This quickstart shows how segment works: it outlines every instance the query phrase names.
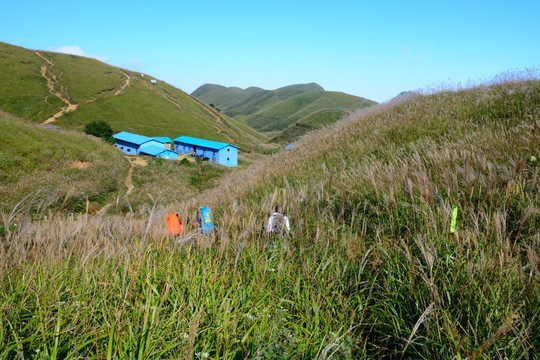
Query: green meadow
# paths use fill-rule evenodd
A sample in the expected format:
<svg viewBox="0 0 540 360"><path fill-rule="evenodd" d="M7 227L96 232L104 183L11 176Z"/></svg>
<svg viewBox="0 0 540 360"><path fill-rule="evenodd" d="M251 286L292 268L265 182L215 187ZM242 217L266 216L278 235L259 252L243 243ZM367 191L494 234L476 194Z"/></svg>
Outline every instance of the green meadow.
<svg viewBox="0 0 540 360"><path fill-rule="evenodd" d="M166 203L150 195L136 208L112 211L106 215L41 211L1 210L0 243L0 358L59 359L81 358L271 359L540 359L540 184L540 83L537 71L505 74L488 83L466 88L439 89L365 109L301 138L293 151L280 151L227 174L210 174L207 186L198 187L191 196ZM292 226L279 251L269 252L264 225L275 204L283 204ZM202 205L213 209L215 232L205 237L186 223ZM171 210L180 214L185 232L177 238L167 236L164 219ZM146 167L154 175L152 184L170 187L166 170L159 178L159 162ZM192 171L183 180L197 184L204 171ZM449 230L454 205L458 212L455 232ZM112 208L122 207L126 200L120 195Z"/></svg>

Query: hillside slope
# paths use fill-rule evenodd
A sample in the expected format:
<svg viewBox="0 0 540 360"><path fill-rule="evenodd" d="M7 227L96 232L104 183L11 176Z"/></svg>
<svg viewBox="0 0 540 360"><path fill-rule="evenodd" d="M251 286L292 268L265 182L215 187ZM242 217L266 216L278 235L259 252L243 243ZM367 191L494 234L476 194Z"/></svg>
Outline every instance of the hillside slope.
<svg viewBox="0 0 540 360"><path fill-rule="evenodd" d="M118 193L124 186L124 180L129 164L122 154L108 144L96 138L72 131L47 129L0 111L0 209L10 209L22 200L26 196L37 196L32 206L40 207L43 212L46 208L65 209L78 212L83 210L87 201L91 204L102 204L107 198Z"/></svg>
<svg viewBox="0 0 540 360"><path fill-rule="evenodd" d="M306 299L299 293L270 290L272 301L281 301L301 310L305 304L316 304L321 313L316 319L327 319L321 327L332 330L349 329L344 347L350 346L355 358L463 358L477 353L484 357L537 358L540 345L540 287L538 282L540 255L540 80L525 74L522 81L511 80L470 89L444 92L397 101L361 111L327 129L317 131L302 139L293 151L282 151L250 167L240 176L234 176L217 188L204 194L204 198L220 215L216 223L228 229L222 236L232 239L242 238L246 234L259 234L274 204L284 204L291 223L292 259L284 260L276 289L297 283L297 288L312 289ZM451 234L452 205L457 209L457 231ZM299 358L307 354L290 343L284 346ZM490 342L490 337L498 333L502 341ZM332 289L339 289L338 302ZM237 224L235 218L250 219ZM301 315L296 320L307 326ZM315 319L307 315L309 325ZM292 335L302 337L301 330Z"/></svg>
<svg viewBox="0 0 540 360"><path fill-rule="evenodd" d="M145 208L149 203L158 202L162 205L191 198L202 190L215 186L215 182L222 176L238 169L232 169L206 162L191 162L169 161L148 157L125 156L115 148L100 139L74 131L53 128L49 125L36 124L0 111L0 211L9 212L18 207L17 211L28 211L40 213L80 213L101 211L103 214L112 204L114 212L130 212Z"/></svg>
<svg viewBox="0 0 540 360"><path fill-rule="evenodd" d="M245 150L260 149L266 138L249 127L223 115L187 94L161 81L152 84L150 76L113 67L93 59L76 56L40 51L32 51L0 42L0 65L3 70L0 74L0 109L38 123L52 122L64 128L80 130L89 122L96 120L104 120L110 123L115 131L128 131L150 136L167 136L172 138L185 135L232 143Z"/></svg>
<svg viewBox="0 0 540 360"><path fill-rule="evenodd" d="M194 199L163 207L159 202L127 215L50 217L35 220L23 212L14 216L0 211L0 272L0 306L3 310L2 354L7 358L34 357L37 351L65 358L120 358L309 359L538 359L540 355L540 180L540 74L517 74L507 81L419 96L362 110L325 129L314 131L300 140L294 150L277 153L232 174L221 185ZM284 237L265 233L266 222L276 204L283 204L290 221L290 233ZM212 207L214 223L213 236L203 236L187 222L201 205ZM187 229L180 237L167 236L164 219L171 210L179 214ZM454 205L457 210L455 232L450 232Z"/></svg>
<svg viewBox="0 0 540 360"><path fill-rule="evenodd" d="M340 108L348 112L376 104L373 101L343 93L325 91L319 84L312 83L287 86L274 90L266 90L252 87L244 90L235 87L227 88L219 85L205 84L191 94L208 104L212 104L226 114L250 126L259 131L272 135L276 135L292 125L305 118L321 112L321 110L334 110Z"/></svg>

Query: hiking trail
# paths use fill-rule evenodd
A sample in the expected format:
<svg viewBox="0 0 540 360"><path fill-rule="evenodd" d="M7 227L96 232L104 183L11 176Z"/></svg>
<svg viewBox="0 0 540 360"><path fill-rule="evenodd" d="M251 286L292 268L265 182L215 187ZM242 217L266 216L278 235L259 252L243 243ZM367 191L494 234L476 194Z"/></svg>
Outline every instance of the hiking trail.
<svg viewBox="0 0 540 360"><path fill-rule="evenodd" d="M130 163L130 167L124 183L127 188L126 194L125 192L124 197L128 196L133 190L134 186L132 181L133 171L135 166L139 166L144 167L148 165L147 161L143 158L139 156L124 156ZM114 201L107 204L100 209L97 213L99 215L104 215L109 208L113 205Z"/></svg>
<svg viewBox="0 0 540 360"><path fill-rule="evenodd" d="M53 61L45 56L39 51L35 51L35 54L44 60L44 62L41 66L41 75L46 80L49 93L62 101L65 105L58 112L41 123L42 126L53 122L66 113L77 110L80 104L71 103L69 96L63 84L59 81L57 76L53 71L55 65ZM126 81L112 96L116 96L122 93L130 84L130 76L122 70L123 75L126 77ZM82 104L86 104L95 101L95 99L90 99L83 102Z"/></svg>
<svg viewBox="0 0 540 360"><path fill-rule="evenodd" d="M131 80L129 75L123 71L122 72L125 77L126 77L126 81L114 94L114 96L116 96L123 92L130 84L130 80Z"/></svg>
<svg viewBox="0 0 540 360"><path fill-rule="evenodd" d="M127 158L131 165L131 166L128 172L125 182L126 188L127 186L127 191L125 195L123 196L128 196L132 191L134 188L132 181L133 170L135 166L139 166L144 167L148 165L147 161L143 158L139 156L133 157L125 156L126 160Z"/></svg>
<svg viewBox="0 0 540 360"><path fill-rule="evenodd" d="M42 77L46 79L48 89L49 93L55 96L59 99L66 104L61 110L41 123L43 125L53 122L65 113L75 111L79 105L71 103L69 99L66 91L63 85L59 81L57 77L53 72L54 65L53 61L49 59L42 54L38 50L34 53L44 60L44 62L41 67L41 73ZM60 90L55 90L58 88Z"/></svg>

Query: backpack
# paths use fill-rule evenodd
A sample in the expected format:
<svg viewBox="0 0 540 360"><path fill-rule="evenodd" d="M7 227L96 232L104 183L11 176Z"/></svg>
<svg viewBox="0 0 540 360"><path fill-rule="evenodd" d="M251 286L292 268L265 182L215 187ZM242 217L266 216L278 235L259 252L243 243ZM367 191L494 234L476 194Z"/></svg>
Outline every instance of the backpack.
<svg viewBox="0 0 540 360"><path fill-rule="evenodd" d="M166 219L166 226L168 231L170 235L176 236L180 234L182 231L182 225L176 213L169 213Z"/></svg>
<svg viewBox="0 0 540 360"><path fill-rule="evenodd" d="M283 215L278 213L273 215L272 224L272 233L277 236L283 236L287 234L287 232L285 218Z"/></svg>

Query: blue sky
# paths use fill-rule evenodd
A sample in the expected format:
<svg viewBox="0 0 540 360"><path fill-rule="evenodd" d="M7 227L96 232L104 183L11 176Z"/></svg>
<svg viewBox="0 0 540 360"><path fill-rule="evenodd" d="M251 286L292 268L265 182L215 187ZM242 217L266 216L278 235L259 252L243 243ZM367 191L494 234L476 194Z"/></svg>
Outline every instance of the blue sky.
<svg viewBox="0 0 540 360"><path fill-rule="evenodd" d="M259 86L267 90L298 83L316 82L327 90L341 91L379 101L386 101L402 91L437 86L443 82L460 83L490 78L504 71L537 67L540 63L540 1L422 1L276 0L110 1L54 1L0 0L0 41L32 49L68 52L97 58L109 64L147 73L190 93L205 82L240 87Z"/></svg>

